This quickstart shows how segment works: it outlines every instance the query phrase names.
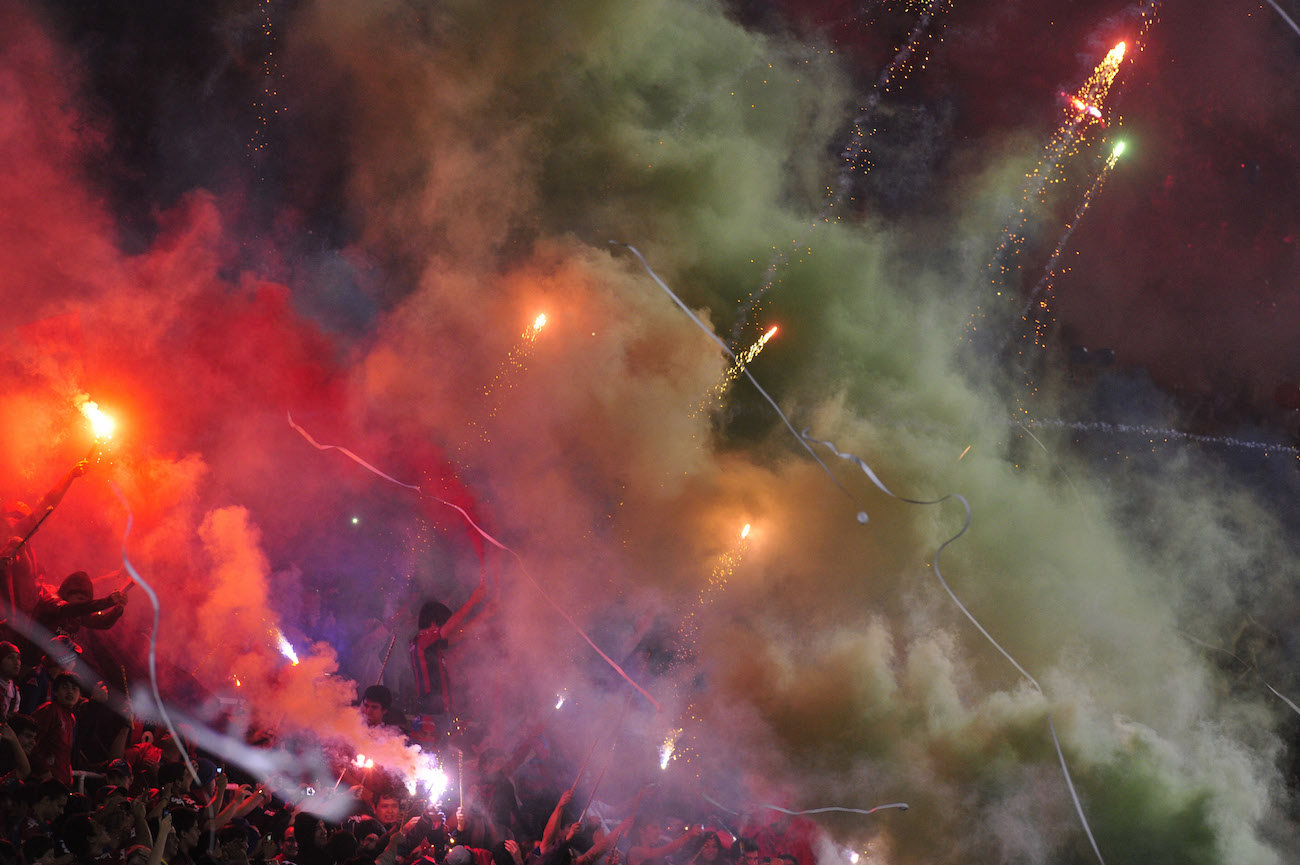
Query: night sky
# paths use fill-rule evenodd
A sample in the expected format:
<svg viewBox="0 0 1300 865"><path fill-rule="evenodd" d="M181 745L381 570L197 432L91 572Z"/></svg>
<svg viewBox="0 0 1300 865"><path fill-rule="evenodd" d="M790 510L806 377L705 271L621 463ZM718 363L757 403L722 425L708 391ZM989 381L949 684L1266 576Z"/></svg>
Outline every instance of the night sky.
<svg viewBox="0 0 1300 865"><path fill-rule="evenodd" d="M128 553L162 596L164 678L186 693L230 694L236 674L253 717L351 741L368 735L349 714L350 680L373 680L391 638L404 646L423 598L461 603L482 575L497 600L489 621L453 662L498 747L545 720L561 754L580 756L633 690L583 639L584 632L661 705L634 696L608 793L613 802L654 775L670 803L862 808L907 801L910 810L824 817L826 863L858 850L876 863L1085 863L1164 862L1282 863L1296 847L1297 613L1300 441L1300 259L1300 36L1296 3L1007 2L382 2L0 2L0 304L1 490L32 502L92 444L78 406L90 398L119 419L119 431L35 541L48 577L120 567L126 501L134 518ZM1128 48L1093 116L1069 105L1119 41ZM149 610L133 599L119 639L143 648ZM740 377L713 334L739 355L774 325L779 329ZM287 669L271 636L279 627L306 662ZM369 752L402 763L401 743L366 741ZM664 741L677 741L676 761L658 768Z"/></svg>

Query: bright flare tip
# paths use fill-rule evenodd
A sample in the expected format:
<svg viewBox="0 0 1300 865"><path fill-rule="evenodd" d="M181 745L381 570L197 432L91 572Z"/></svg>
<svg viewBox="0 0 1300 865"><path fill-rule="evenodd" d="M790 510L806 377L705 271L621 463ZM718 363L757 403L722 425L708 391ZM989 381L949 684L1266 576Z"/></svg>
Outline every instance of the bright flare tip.
<svg viewBox="0 0 1300 865"><path fill-rule="evenodd" d="M540 313L534 321L533 326L534 331L539 331L547 324L547 317L545 313Z"/></svg>
<svg viewBox="0 0 1300 865"><path fill-rule="evenodd" d="M278 628L275 632L279 650L283 656L291 662L295 666L299 664L299 659L292 645Z"/></svg>
<svg viewBox="0 0 1300 865"><path fill-rule="evenodd" d="M751 528L751 524L745 524L741 531L740 536L742 540L746 539L750 532Z"/></svg>
<svg viewBox="0 0 1300 865"><path fill-rule="evenodd" d="M80 407L81 412L90 421L94 435L96 439L106 439L111 437L115 429L115 421L101 410L95 401L86 400Z"/></svg>

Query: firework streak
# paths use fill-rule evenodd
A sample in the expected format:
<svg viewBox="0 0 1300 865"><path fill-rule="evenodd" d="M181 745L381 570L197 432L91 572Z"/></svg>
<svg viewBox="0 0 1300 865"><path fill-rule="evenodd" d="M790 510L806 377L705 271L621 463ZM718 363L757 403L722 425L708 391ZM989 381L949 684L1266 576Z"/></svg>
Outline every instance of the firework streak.
<svg viewBox="0 0 1300 865"><path fill-rule="evenodd" d="M1144 436L1154 442L1158 438L1168 441L1174 440L1221 445L1232 448L1284 453L1300 456L1300 447L1238 438L1230 436L1213 436L1191 433L1174 429L1151 427L1095 421L1071 421L1046 419L1024 421L1027 426L1074 430L1078 432L1092 432Z"/></svg>
<svg viewBox="0 0 1300 865"><path fill-rule="evenodd" d="M1107 177L1123 152L1125 143L1117 142L1098 175L1085 194L1048 260L1042 276L1031 291L1021 312L1021 317L1028 325L1032 322L1035 344L1041 348L1044 344L1044 336L1048 320L1048 302L1046 294L1050 294L1050 284L1061 255L1073 232L1089 208L1094 198L1103 186ZM1036 304L1040 312L1031 313ZM1038 299L1040 295L1044 295L1042 301Z"/></svg>
<svg viewBox="0 0 1300 865"><path fill-rule="evenodd" d="M928 4L910 34L907 43L901 48L878 78L853 123L848 143L840 153L841 164L837 174L837 182L822 210L815 215L802 235L793 241L789 251L775 250L769 259L762 285L752 293L732 331L732 344L738 344L741 334L766 294L773 286L778 271L788 260L791 253L803 246L809 233L821 224L830 222L832 212L847 196L860 167L867 139L875 129L867 129L867 121L871 119L882 97L900 71L906 69L922 39L928 34L935 16L949 4L950 0L933 0Z"/></svg>

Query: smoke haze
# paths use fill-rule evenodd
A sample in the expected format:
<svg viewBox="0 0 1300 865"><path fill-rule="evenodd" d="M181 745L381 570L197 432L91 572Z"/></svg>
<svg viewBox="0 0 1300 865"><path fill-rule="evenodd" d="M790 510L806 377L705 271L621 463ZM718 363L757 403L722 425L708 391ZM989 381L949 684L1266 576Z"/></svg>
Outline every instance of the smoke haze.
<svg viewBox="0 0 1300 865"><path fill-rule="evenodd" d="M1294 457L1244 459L1216 448L1017 424L1064 417L1175 428L1186 406L1167 396L1188 382L1152 353L1084 377L1062 369L1066 337L1135 327L1118 301L1065 300L1065 330L1038 361L1007 360L995 347L1017 336L1019 304L989 304L988 266L1051 128L1052 88L1075 90L1141 8L1115 5L1025 51L1047 106L1035 126L1005 92L981 98L957 83L1027 11L938 16L926 48L940 74L910 71L923 95L882 103L869 173L830 217L818 221L847 131L894 42L879 35L835 49L848 7L684 2L215 3L203 21L177 11L76 10L0 0L0 221L2 489L33 503L92 443L76 405L84 393L119 420L117 435L34 541L49 579L117 569L125 514L106 481L117 481L135 516L128 554L161 595L166 686L244 699L259 724L342 739L378 761L414 765L399 742L375 739L348 704L380 671L400 682L419 604L436 597L455 610L484 575L496 606L453 659L453 672L503 748L539 721L575 763L630 703L604 797L616 802L652 779L682 801L864 808L905 801L911 809L826 817L825 862L852 848L888 863L1053 863L1094 861L1053 746L1049 714L1106 863L1280 863L1296 839L1289 778L1294 715L1258 682L1297 694L1289 653L1296 563L1289 512L1275 504L1294 488ZM800 430L863 458L896 494L926 500L959 491L972 505L971 529L942 553L943 575L973 615L1042 686L1041 694L972 627L935 579L935 550L963 527L961 504L913 505L885 495L853 464L815 446L833 481L743 379L709 401L731 362L613 240L635 245L669 286L725 340L773 265L774 285L743 324L739 352L776 324L781 330L749 368ZM1176 260L1155 232L1127 245L1139 212L1080 228L1080 269L1130 272ZM629 691L551 604L562 609L663 705L659 712ZM120 631L124 655L142 651L150 610L135 592ZM320 443L343 446L423 496L312 445L286 422L288 414ZM1077 202L1032 214L1048 250ZM917 9L877 3L880 25L910 32ZM460 507L518 558L483 540L446 501ZM659 746L679 728L677 759L659 770ZM990 82L1023 77L1009 60L986 68ZM276 648L279 628L304 658L292 667ZM1152 97L1132 78L1123 112ZM1115 176L1122 201L1153 192ZM983 303L988 339L967 329ZM1069 60L1041 71L1053 45Z"/></svg>

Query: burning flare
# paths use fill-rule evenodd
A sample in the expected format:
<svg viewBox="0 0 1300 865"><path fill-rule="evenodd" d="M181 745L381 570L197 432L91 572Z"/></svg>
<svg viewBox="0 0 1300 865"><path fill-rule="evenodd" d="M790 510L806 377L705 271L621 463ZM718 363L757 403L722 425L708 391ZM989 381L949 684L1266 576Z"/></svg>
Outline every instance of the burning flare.
<svg viewBox="0 0 1300 865"><path fill-rule="evenodd" d="M539 333L545 326L547 322L547 317L545 313L539 313L531 326L527 328L523 335L524 339L530 342L535 341Z"/></svg>
<svg viewBox="0 0 1300 865"><path fill-rule="evenodd" d="M87 399L80 407L81 412L90 422L96 440L111 438L115 429L115 421L109 416L100 410L96 402Z"/></svg>
<svg viewBox="0 0 1300 865"><path fill-rule="evenodd" d="M274 631L277 641L279 650L285 658L289 660L296 667L299 663L299 659L294 648L281 631L277 629Z"/></svg>

